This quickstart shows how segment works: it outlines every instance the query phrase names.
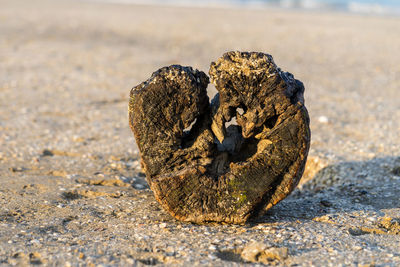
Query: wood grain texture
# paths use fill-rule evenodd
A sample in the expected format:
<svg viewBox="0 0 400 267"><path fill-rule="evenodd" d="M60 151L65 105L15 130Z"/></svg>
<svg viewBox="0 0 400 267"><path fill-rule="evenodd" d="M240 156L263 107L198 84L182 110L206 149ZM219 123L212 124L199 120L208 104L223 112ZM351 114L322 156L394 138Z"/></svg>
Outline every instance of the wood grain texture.
<svg viewBox="0 0 400 267"><path fill-rule="evenodd" d="M131 91L129 107L129 121L141 154L142 165L149 184L159 202L171 215L180 220L200 223L213 221L242 224L273 206L288 195L298 183L303 173L310 143L309 117L304 104L304 86L289 73L281 71L275 64L271 56L263 53L229 52L211 64L209 75L219 92L210 103L206 91L209 79L205 73L191 68L175 65L163 68L153 73L150 79L135 87Z"/></svg>

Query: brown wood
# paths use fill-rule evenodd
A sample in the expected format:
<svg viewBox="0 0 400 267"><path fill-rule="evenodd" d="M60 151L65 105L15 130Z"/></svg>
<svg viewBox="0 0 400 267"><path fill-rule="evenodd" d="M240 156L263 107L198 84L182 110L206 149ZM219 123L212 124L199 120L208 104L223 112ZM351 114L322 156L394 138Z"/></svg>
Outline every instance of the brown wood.
<svg viewBox="0 0 400 267"><path fill-rule="evenodd" d="M275 64L271 56L264 53L228 52L211 65L209 74L219 93L210 103L206 91L209 79L205 73L191 68L177 65L162 68L154 73L150 79L135 87L131 91L129 107L129 121L141 154L142 165L149 184L156 198L169 213L179 220L200 223L214 221L240 224L270 208L288 195L298 183L303 172L310 144L309 116L304 105L304 86L289 73L281 71ZM226 127L226 123L235 119L237 123Z"/></svg>

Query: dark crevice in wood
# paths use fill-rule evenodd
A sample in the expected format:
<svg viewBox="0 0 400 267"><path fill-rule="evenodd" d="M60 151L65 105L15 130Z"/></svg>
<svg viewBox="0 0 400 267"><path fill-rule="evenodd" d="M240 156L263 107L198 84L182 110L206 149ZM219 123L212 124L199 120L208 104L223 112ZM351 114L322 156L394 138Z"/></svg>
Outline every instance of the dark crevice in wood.
<svg viewBox="0 0 400 267"><path fill-rule="evenodd" d="M267 128L272 129L274 128L277 122L279 116L277 115L275 115L273 116L267 120L266 119L265 125Z"/></svg>

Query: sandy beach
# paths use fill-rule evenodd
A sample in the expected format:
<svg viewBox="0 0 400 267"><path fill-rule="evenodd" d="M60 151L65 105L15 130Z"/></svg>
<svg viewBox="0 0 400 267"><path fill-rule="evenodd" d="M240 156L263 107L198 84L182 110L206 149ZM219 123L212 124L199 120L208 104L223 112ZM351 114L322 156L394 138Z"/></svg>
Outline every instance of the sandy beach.
<svg viewBox="0 0 400 267"><path fill-rule="evenodd" d="M0 265L99 266L189 265L226 266L264 264L283 266L400 266L400 260L400 63L400 18L356 15L341 13L320 13L277 9L199 8L112 4L72 1L20 0L14 1L0 0ZM207 73L211 62L230 50L265 52L272 55L279 68L292 73L305 84L305 100L311 119L312 142L305 174L298 189L262 217L247 225L191 224L177 221L161 209L149 189L140 167L140 156L128 123L129 89L150 77L152 72L164 66L175 64L194 67ZM261 250L266 247L274 254L268 260L242 256L252 246ZM211 85L209 95L216 94Z"/></svg>

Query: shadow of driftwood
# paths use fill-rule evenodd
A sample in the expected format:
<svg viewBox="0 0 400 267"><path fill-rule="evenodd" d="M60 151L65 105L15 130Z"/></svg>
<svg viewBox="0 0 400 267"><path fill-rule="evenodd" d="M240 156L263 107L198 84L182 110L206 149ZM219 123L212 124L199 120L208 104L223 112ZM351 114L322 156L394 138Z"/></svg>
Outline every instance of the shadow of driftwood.
<svg viewBox="0 0 400 267"><path fill-rule="evenodd" d="M317 172L315 176L293 192L290 196L274 207L263 216L255 220L254 223L264 223L280 221L309 220L317 216L321 216L327 214L360 211L379 211L387 209L400 208L400 157L385 157L364 161L356 161L342 162L326 166Z"/></svg>
<svg viewBox="0 0 400 267"><path fill-rule="evenodd" d="M326 214L349 213L356 211L379 211L387 209L400 208L400 157L386 157L363 161L351 161L328 165L320 170L315 172L316 174L306 182L300 186L288 197L267 212L266 214L251 221L250 225L254 224L279 222L286 221L306 221ZM175 221L172 217L161 209L155 199L151 191L148 189L141 193L152 201L148 201L149 208L160 221ZM143 177L144 184L146 182Z"/></svg>

